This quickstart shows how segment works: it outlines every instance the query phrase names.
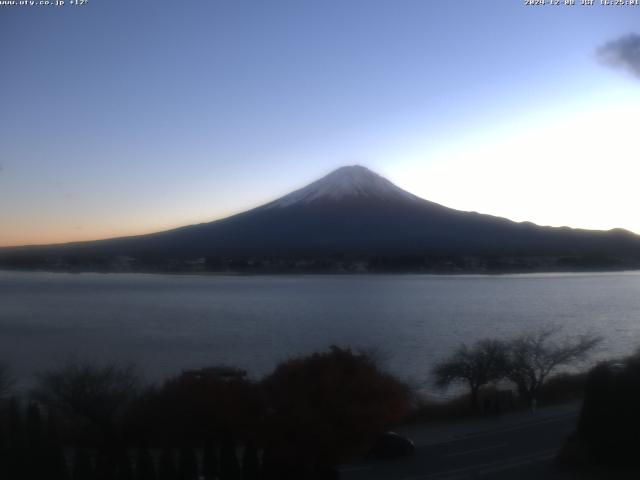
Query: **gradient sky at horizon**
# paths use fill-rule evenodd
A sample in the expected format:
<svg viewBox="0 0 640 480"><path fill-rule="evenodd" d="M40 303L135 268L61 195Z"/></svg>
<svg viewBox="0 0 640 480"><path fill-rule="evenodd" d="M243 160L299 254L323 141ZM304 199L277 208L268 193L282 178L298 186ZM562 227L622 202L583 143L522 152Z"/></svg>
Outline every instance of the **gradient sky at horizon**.
<svg viewBox="0 0 640 480"><path fill-rule="evenodd" d="M640 233L635 151L640 80L635 72L602 64L596 52L603 45L640 30L640 7L524 6L524 1L324 0L223 1L197 0L186 2L91 0L83 7L0 7L0 62L4 79L0 93L0 246L82 240L150 232L219 218L268 202L345 164L363 164L417 195L448 206L543 224L606 229L620 226Z"/></svg>

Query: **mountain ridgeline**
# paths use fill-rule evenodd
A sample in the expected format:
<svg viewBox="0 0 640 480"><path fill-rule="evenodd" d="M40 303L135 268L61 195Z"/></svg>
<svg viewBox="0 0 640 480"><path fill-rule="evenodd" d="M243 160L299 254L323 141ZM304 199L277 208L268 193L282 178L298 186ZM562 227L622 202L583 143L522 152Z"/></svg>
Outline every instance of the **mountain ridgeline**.
<svg viewBox="0 0 640 480"><path fill-rule="evenodd" d="M640 237L622 229L599 231L539 226L528 222L519 223L493 216L455 210L420 198L396 186L386 179L359 165L341 168L303 188L265 205L221 220L146 235L58 245L17 247L0 249L0 267L11 268L65 270L227 271L267 272L296 271L530 271L640 268Z"/></svg>

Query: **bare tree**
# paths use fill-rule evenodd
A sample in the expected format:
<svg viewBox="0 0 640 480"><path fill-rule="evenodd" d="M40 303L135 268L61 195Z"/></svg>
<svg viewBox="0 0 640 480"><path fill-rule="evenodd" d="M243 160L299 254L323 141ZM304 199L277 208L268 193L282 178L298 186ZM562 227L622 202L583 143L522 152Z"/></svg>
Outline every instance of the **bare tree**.
<svg viewBox="0 0 640 480"><path fill-rule="evenodd" d="M598 344L602 341L601 337L590 334L572 337L557 338L560 329L556 327L545 327L533 332L522 335L510 341L508 347L508 361L505 376L515 384L521 397L531 403L535 400L541 387L549 376L560 367L574 365L587 359L589 355Z"/></svg>
<svg viewBox="0 0 640 480"><path fill-rule="evenodd" d="M0 364L0 399L4 397L11 389L14 385L15 381L8 366L4 365L5 364Z"/></svg>
<svg viewBox="0 0 640 480"><path fill-rule="evenodd" d="M489 383L504 377L507 356L504 342L488 339L475 342L470 348L464 343L448 358L436 364L433 370L436 386L443 389L458 381L467 383L471 394L471 406L474 410L478 410L478 400L480 388Z"/></svg>
<svg viewBox="0 0 640 480"><path fill-rule="evenodd" d="M135 396L140 387L140 378L132 365L121 366L115 365L97 365L89 363L71 362L61 368L50 370L40 373L37 377L37 385L32 394L34 399L49 407L57 410L69 416L85 419L101 429L105 436L110 436L113 432L118 416Z"/></svg>

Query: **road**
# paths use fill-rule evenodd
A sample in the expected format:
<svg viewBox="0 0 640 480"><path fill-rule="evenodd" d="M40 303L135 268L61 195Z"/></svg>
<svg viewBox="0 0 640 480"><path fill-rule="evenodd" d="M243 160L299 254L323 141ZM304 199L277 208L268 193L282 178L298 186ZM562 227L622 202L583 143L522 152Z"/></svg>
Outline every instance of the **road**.
<svg viewBox="0 0 640 480"><path fill-rule="evenodd" d="M577 405L538 410L540 414L520 413L498 419L486 419L434 427L429 425L410 427L401 432L413 439L416 444L416 453L412 457L391 461L369 460L343 466L340 470L340 478L347 480L443 480L482 479L516 479L566 478L553 467L552 460L570 433L574 430L579 410Z"/></svg>

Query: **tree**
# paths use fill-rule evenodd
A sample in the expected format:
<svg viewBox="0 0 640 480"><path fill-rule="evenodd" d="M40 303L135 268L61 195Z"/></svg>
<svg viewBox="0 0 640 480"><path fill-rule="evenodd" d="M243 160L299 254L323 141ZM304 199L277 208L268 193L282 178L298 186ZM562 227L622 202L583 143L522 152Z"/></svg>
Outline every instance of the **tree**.
<svg viewBox="0 0 640 480"><path fill-rule="evenodd" d="M126 448L122 448L116 453L117 457L117 469L116 480L133 480L134 476L132 463Z"/></svg>
<svg viewBox="0 0 640 480"><path fill-rule="evenodd" d="M222 441L220 455L220 480L239 480L240 476L240 469L236 452L236 446L233 437L230 433L226 433Z"/></svg>
<svg viewBox="0 0 640 480"><path fill-rule="evenodd" d="M158 470L158 480L178 480L178 474L177 470L175 466L174 454L171 448L166 447L162 451L160 457L159 465Z"/></svg>
<svg viewBox="0 0 640 480"><path fill-rule="evenodd" d="M0 364L0 399L1 399L8 394L14 385L15 381L10 371L9 367L3 364Z"/></svg>
<svg viewBox="0 0 640 480"><path fill-rule="evenodd" d="M49 412L47 419L46 436L45 443L46 459L45 463L47 471L47 480L68 480L69 474L62 444L57 427L57 423L52 412Z"/></svg>
<svg viewBox="0 0 640 480"><path fill-rule="evenodd" d="M296 461L308 467L319 465L332 466L367 450L378 435L396 425L403 419L409 408L410 394L408 387L391 375L382 371L370 356L333 346L329 352L318 353L305 357L292 359L280 364L264 381L263 386L267 398L269 413L266 419L267 444L270 448L268 464Z"/></svg>
<svg viewBox="0 0 640 480"><path fill-rule="evenodd" d="M42 372L37 377L37 386L32 393L34 398L46 406L71 417L78 417L88 421L100 429L106 441L112 441L118 417L137 393L140 382L138 374L133 366L106 365L102 366L86 363L72 362L61 368Z"/></svg>
<svg viewBox="0 0 640 480"><path fill-rule="evenodd" d="M163 442L176 445L186 443L204 445L211 437L230 430L240 439L256 431L264 413L262 397L257 385L240 370L226 367L211 367L198 370L188 371L166 381L160 387L150 389L136 401L132 405L127 416L129 427L139 435L153 437Z"/></svg>
<svg viewBox="0 0 640 480"><path fill-rule="evenodd" d="M8 451L6 439L4 432L4 429L0 429L0 478L9 478L9 468Z"/></svg>
<svg viewBox="0 0 640 480"><path fill-rule="evenodd" d="M80 448L75 451L73 467L73 480L92 480L94 473L89 453L85 448Z"/></svg>
<svg viewBox="0 0 640 480"><path fill-rule="evenodd" d="M436 364L433 370L436 385L440 388L446 388L453 383L459 381L464 382L469 386L471 406L474 411L478 411L479 403L479 392L481 387L504 376L507 359L507 349L504 342L496 340L486 339L475 342L471 347L463 344L448 358Z"/></svg>
<svg viewBox="0 0 640 480"><path fill-rule="evenodd" d="M219 468L217 445L214 439L210 438L205 444L203 454L203 462L202 471L203 475L206 480L212 480L217 477Z"/></svg>
<svg viewBox="0 0 640 480"><path fill-rule="evenodd" d="M156 480L156 475L154 462L149 449L145 447L140 447L137 453L136 466L136 480Z"/></svg>
<svg viewBox="0 0 640 480"><path fill-rule="evenodd" d="M7 478L18 478L23 475L26 468L27 461L25 431L20 404L16 398L12 398L9 404L8 419L8 445L6 457L6 468Z"/></svg>
<svg viewBox="0 0 640 480"><path fill-rule="evenodd" d="M39 452L42 449L44 430L42 419L38 405L34 403L30 403L27 408L26 423L27 440L31 451L35 450Z"/></svg>
<svg viewBox="0 0 640 480"><path fill-rule="evenodd" d="M30 403L27 408L26 417L26 434L28 461L27 468L28 478L35 479L45 478L48 472L45 464L47 455L43 423L39 407L34 403Z"/></svg>
<svg viewBox="0 0 640 480"><path fill-rule="evenodd" d="M517 386L520 397L531 403L535 400L540 389L548 377L559 368L574 365L585 360L597 345L602 341L601 337L589 334L576 337L567 337L555 340L560 330L558 327L546 327L515 338L508 343L507 360L505 376Z"/></svg>
<svg viewBox="0 0 640 480"><path fill-rule="evenodd" d="M101 448L97 450L94 474L94 478L97 480L115 480L116 476L116 460L114 457L114 452L105 448Z"/></svg>
<svg viewBox="0 0 640 480"><path fill-rule="evenodd" d="M178 461L178 476L180 480L197 480L198 476L198 463L196 453L194 447L184 446L179 450Z"/></svg>
<svg viewBox="0 0 640 480"><path fill-rule="evenodd" d="M242 476L243 480L258 480L260 472L260 465L257 448L253 442L248 442L244 450L242 458Z"/></svg>
<svg viewBox="0 0 640 480"><path fill-rule="evenodd" d="M640 357L637 353L629 357L612 361L601 362L589 371L585 384L584 397L573 444L565 450L566 455L576 452L583 455L588 455L589 461L595 464L599 463L622 470L637 471L638 459L637 447L640 428L640 411L637 407L640 403Z"/></svg>

